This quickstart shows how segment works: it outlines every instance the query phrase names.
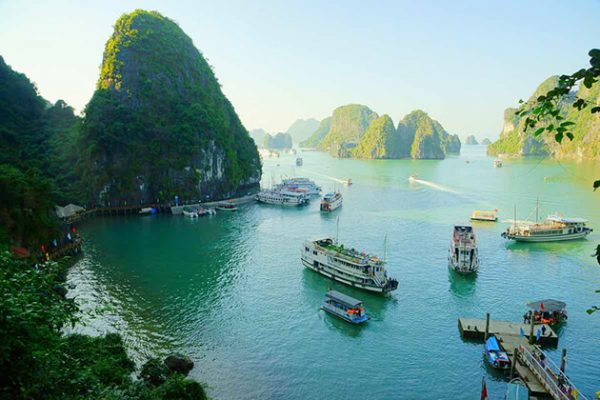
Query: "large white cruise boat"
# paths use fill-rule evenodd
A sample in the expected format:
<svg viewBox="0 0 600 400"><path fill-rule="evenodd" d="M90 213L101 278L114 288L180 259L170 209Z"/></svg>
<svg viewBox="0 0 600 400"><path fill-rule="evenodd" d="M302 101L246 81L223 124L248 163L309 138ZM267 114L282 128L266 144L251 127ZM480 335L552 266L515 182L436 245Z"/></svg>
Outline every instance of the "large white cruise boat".
<svg viewBox="0 0 600 400"><path fill-rule="evenodd" d="M324 196L320 204L320 211L325 212L330 212L342 206L343 200L341 193L337 192L332 192L324 195Z"/></svg>
<svg viewBox="0 0 600 400"><path fill-rule="evenodd" d="M280 188L274 189L267 189L263 190L256 194L255 199L260 202L268 204L278 205L285 206L298 206L302 205L307 204L309 200L306 194L296 191L291 191Z"/></svg>
<svg viewBox="0 0 600 400"><path fill-rule="evenodd" d="M587 220L580 218L567 218L557 215L550 215L543 221L538 223L524 222L514 222L506 231L502 233L502 237L506 239L524 242L539 242L560 241L578 239L584 238L594 230L585 226Z"/></svg>
<svg viewBox="0 0 600 400"><path fill-rule="evenodd" d="M301 259L304 266L332 279L357 288L380 293L387 293L397 289L399 281L388 277L385 267L385 261L375 256L349 249L337 243L334 239L326 237L318 239L305 241L301 253Z"/></svg>
<svg viewBox="0 0 600 400"><path fill-rule="evenodd" d="M319 186L313 181L307 178L302 178L299 177L295 178L283 179L281 184L278 185L278 187L284 189L292 191L302 191L311 196L319 196L321 192L321 187Z"/></svg>
<svg viewBox="0 0 600 400"><path fill-rule="evenodd" d="M473 228L470 226L454 226L453 234L449 249L448 260L449 268L459 273L465 274L477 272L479 265L479 258L476 237Z"/></svg>

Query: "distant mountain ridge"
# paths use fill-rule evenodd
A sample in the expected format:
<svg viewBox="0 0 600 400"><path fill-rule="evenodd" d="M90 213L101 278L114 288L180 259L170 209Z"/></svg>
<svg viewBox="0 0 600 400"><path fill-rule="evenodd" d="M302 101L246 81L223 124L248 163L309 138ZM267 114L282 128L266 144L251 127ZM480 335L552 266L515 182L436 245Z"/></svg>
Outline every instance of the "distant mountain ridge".
<svg viewBox="0 0 600 400"><path fill-rule="evenodd" d="M317 129L319 127L320 121L313 118L309 118L307 119L298 119L287 129L286 133L290 135L295 143L299 143L304 141L310 137Z"/></svg>
<svg viewBox="0 0 600 400"><path fill-rule="evenodd" d="M413 111L404 117L395 129L392 119L387 115L380 116L365 105L352 104L335 108L332 116L322 121L320 125L310 138L301 143L301 147L309 147L328 152L337 157L384 159L412 158L417 159L443 159L447 154L460 152L461 144L458 136L449 134L438 122L432 119L424 112L420 110Z"/></svg>

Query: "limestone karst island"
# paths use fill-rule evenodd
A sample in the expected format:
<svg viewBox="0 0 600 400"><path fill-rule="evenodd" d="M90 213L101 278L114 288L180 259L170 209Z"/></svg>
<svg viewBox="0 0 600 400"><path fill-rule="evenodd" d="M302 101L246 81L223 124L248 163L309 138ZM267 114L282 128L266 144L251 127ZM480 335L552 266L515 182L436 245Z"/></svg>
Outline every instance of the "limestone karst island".
<svg viewBox="0 0 600 400"><path fill-rule="evenodd" d="M590 0L572 3L522 2L313 2L193 2L186 0L150 5L112 0L99 4L49 1L36 3L0 1L0 229L0 399L96 400L311 399L427 399L600 400L600 12L600 3Z"/></svg>

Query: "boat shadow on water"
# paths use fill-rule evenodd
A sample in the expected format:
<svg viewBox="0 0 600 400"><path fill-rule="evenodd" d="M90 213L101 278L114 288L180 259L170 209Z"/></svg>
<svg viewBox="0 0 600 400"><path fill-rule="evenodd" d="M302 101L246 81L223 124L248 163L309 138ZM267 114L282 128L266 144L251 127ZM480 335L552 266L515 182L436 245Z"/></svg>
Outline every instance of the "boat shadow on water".
<svg viewBox="0 0 600 400"><path fill-rule="evenodd" d="M476 283L477 275L476 273L466 274L461 274L454 271L448 268L448 280L450 284L450 292L456 296L460 298L468 297L473 295L476 289Z"/></svg>

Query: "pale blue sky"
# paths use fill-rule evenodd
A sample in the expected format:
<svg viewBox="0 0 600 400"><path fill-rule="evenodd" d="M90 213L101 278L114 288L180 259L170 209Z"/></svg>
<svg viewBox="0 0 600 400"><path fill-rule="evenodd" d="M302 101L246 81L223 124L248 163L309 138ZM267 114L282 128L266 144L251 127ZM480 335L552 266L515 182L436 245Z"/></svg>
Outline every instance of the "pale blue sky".
<svg viewBox="0 0 600 400"><path fill-rule="evenodd" d="M99 72L104 44L112 32L112 24L123 13L137 8L154 9L178 22L213 66L225 92L248 129L261 127L271 131L285 130L297 118L325 118L337 106L350 103L364 103L380 114L388 113L395 122L417 107L426 111L452 133L497 137L501 129L504 109L529 96L538 84L550 75L573 71L587 64L589 48L600 46L600 2L592 0L555 1L295 1L127 1L105 0L101 2L0 0L0 53L13 68L28 75L37 85L42 95L52 101L62 98L81 111L92 95Z"/></svg>

